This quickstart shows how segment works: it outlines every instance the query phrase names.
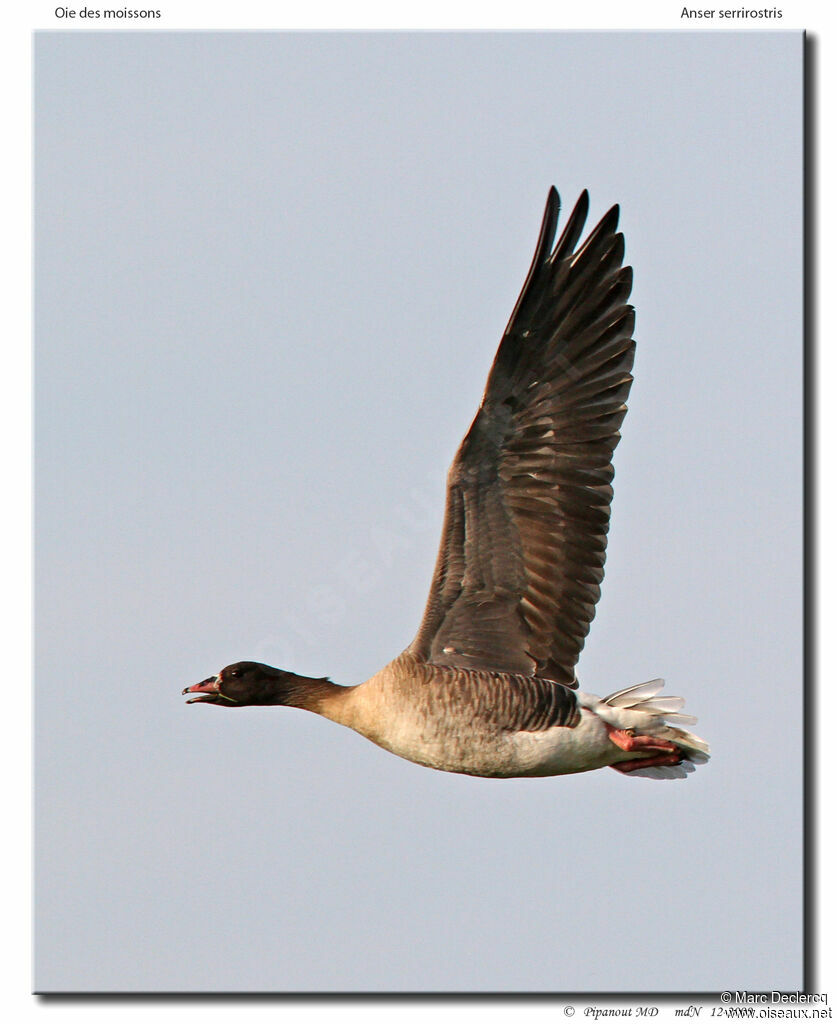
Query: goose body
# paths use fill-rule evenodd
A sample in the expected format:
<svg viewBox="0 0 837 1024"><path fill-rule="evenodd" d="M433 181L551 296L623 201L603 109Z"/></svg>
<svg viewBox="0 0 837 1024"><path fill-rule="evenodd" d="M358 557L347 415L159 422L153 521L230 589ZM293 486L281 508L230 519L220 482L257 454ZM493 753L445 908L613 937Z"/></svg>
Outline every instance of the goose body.
<svg viewBox="0 0 837 1024"><path fill-rule="evenodd" d="M652 700L662 687L661 679L629 689L638 704L652 705L645 710L621 707L542 678L448 667L440 669L418 660L407 651L358 687L335 687L316 709L321 715L350 728L398 756L434 769L485 777L515 777L560 775L640 760L636 754L629 755L610 738L614 730L657 730L666 741L678 734L696 743L691 753L696 761L704 760L705 745L685 732L662 725L664 716ZM645 767L651 777L683 777L691 768L690 762ZM666 707L681 707L680 698L669 698ZM688 718L671 713L668 718Z"/></svg>
<svg viewBox="0 0 837 1024"><path fill-rule="evenodd" d="M626 302L631 290L632 268L622 266L624 246L615 206L577 248L587 214L588 196L583 192L554 246L560 200L551 188L532 265L492 366L482 403L449 471L443 535L425 614L412 645L363 684L345 687L252 662L238 662L183 692L197 694L190 701L222 706L281 705L305 708L352 729L396 755L430 768L485 777L552 776L611 766L626 774L679 779L708 758L708 745L678 726L695 720L681 713L682 698L659 696L662 679L629 687L602 699L579 691L574 669L594 615L603 576L613 477L612 459L632 380L634 311Z"/></svg>

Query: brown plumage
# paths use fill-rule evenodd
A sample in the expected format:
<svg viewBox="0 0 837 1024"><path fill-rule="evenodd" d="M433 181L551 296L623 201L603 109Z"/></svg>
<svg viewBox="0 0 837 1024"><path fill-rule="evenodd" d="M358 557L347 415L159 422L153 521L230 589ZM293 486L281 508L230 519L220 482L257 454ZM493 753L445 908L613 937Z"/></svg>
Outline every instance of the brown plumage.
<svg viewBox="0 0 837 1024"><path fill-rule="evenodd" d="M589 205L585 190L555 245L560 199L554 187L549 193L537 247L526 281L500 344L479 410L450 467L442 539L423 621L411 646L367 681L348 688L250 662L237 663L185 691L200 694L195 700L227 707L278 704L308 709L349 727L401 757L442 770L491 777L557 775L612 765L623 772L681 779L709 754L705 742L665 721L693 721L680 713L681 698L658 698L662 680L630 687L603 699L576 691L575 667L596 610L603 575L612 496L613 458L632 380L634 311L627 303L632 283L631 267L623 267L624 241L617 231L618 207L613 207L578 247Z"/></svg>
<svg viewBox="0 0 837 1024"><path fill-rule="evenodd" d="M588 211L587 192L581 195L554 249L560 198L554 188L549 193L538 244L528 277L499 347L480 408L450 468L443 536L425 615L410 652L436 665L489 669L545 677L575 688L575 665L594 616L602 579L612 494L613 457L632 379L634 310L626 302L631 290L632 268L622 266L625 242L617 232L618 207L611 208L578 251L574 251Z"/></svg>

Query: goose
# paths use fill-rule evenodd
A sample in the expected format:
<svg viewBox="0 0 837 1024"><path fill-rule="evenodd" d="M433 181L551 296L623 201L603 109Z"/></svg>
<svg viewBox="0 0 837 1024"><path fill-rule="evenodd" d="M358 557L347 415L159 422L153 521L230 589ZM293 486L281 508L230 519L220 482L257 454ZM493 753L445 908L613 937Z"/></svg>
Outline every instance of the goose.
<svg viewBox="0 0 837 1024"><path fill-rule="evenodd" d="M424 617L410 646L364 683L344 686L250 661L237 662L181 692L195 695L188 702L230 708L279 705L308 710L354 730L391 753L432 769L487 778L545 777L610 767L628 776L680 779L708 760L709 745L681 727L697 720L682 713L683 698L660 695L662 678L621 689L603 698L580 691L575 669L600 596L612 496L613 458L632 380L635 310L627 303L632 287L632 267L623 265L624 237L618 232L619 206L613 206L579 246L589 208L588 190L583 191L555 244L561 198L551 187L529 272L499 345L480 406L449 470L442 537Z"/></svg>

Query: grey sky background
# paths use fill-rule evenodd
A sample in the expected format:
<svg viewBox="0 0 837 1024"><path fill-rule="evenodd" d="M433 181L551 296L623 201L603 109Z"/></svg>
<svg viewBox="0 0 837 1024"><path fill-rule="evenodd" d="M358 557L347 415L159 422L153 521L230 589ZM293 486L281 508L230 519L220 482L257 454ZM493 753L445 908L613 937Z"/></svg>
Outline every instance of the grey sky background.
<svg viewBox="0 0 837 1024"><path fill-rule="evenodd" d="M36 36L36 987L41 991L523 990L638 991L798 988L802 983L802 456L802 37L799 33L462 35L155 34L45 33ZM630 779L609 771L547 780L478 780L420 769L304 711L185 707L180 689L246 657L349 684L364 680L411 641L424 606L441 527L445 471L474 413L500 336L526 274L549 184L557 185L566 209L589 187L592 223L619 201L637 304L636 379L616 461L614 513L602 601L578 669L583 688L601 694L660 674L696 715L714 759L683 783Z"/></svg>

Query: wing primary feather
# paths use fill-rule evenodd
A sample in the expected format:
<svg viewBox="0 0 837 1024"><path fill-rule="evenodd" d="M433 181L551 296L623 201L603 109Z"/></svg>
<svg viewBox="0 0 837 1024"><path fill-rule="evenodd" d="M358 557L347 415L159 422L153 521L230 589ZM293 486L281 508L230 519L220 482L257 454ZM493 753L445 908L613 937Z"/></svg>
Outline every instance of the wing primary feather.
<svg viewBox="0 0 837 1024"><path fill-rule="evenodd" d="M566 257L568 253L572 252L580 237L587 218L589 207L589 195L586 188L580 195L550 258L553 264L557 263Z"/></svg>
<svg viewBox="0 0 837 1024"><path fill-rule="evenodd" d="M534 289L539 278L543 276L545 264L549 254L556 231L560 209L560 199L557 191L553 185L549 190L538 240L531 264L525 282L511 316L505 333L508 334L509 327L520 315L524 315L525 307Z"/></svg>

